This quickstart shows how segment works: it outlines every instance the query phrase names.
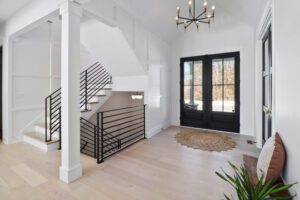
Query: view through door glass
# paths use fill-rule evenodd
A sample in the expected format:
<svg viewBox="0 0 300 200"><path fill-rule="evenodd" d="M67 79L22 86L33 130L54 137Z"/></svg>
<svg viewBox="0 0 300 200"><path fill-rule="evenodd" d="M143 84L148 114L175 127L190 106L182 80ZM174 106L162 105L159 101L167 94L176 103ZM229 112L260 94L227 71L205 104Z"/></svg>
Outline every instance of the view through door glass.
<svg viewBox="0 0 300 200"><path fill-rule="evenodd" d="M202 89L203 91L202 84L202 69L203 65L202 61L197 61L195 62L185 62L184 65L184 109L189 110L193 110L202 111L203 109L203 94Z"/></svg>
<svg viewBox="0 0 300 200"><path fill-rule="evenodd" d="M239 53L227 53L225 54L193 57L181 59L181 125L202 128L227 131L235 132L239 132Z"/></svg>

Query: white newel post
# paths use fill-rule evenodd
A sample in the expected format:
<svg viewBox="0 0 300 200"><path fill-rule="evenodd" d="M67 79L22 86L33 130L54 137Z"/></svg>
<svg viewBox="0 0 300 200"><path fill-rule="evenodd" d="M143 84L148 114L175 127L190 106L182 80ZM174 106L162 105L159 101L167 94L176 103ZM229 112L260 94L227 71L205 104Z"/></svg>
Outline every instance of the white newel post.
<svg viewBox="0 0 300 200"><path fill-rule="evenodd" d="M80 81L79 73L80 65L80 20L82 13L82 9L80 5L71 1L67 0L62 3L60 9L62 24L61 59L61 85L62 127L62 146L61 155L60 178L63 182L69 183L77 179L82 176L82 167L80 161L80 103L79 105Z"/></svg>

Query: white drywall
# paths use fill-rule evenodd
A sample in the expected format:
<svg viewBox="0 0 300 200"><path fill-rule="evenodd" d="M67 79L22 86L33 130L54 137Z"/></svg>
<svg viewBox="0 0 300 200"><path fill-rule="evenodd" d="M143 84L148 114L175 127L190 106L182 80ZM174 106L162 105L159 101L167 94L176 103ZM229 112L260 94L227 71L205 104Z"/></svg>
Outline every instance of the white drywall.
<svg viewBox="0 0 300 200"><path fill-rule="evenodd" d="M195 27L191 26L187 32L182 34L172 45L172 124L176 125L180 124L180 105L179 101L180 97L180 87L179 83L180 79L180 58L187 57L214 54L239 51L240 53L240 112L240 133L244 135L254 136L254 112L255 90L254 73L255 69L254 42L254 32L253 28L246 24L241 23L228 17L218 16L215 20L210 29L205 25L201 26L199 32L195 31Z"/></svg>
<svg viewBox="0 0 300 200"><path fill-rule="evenodd" d="M274 130L280 133L287 152L287 161L285 170L283 174L286 182L291 183L300 181L300 161L299 156L300 148L299 144L300 138L299 129L300 131L300 110L298 105L300 101L299 86L300 62L300 58L299 54L300 50L300 41L299 37L300 33L300 26L296 25L297 21L300 17L300 14L298 10L300 6L300 1L296 0L278 1L274 0L274 32L273 36L274 42L274 48L273 52L274 58L275 105L275 119ZM300 200L300 183L294 187L298 194L297 200Z"/></svg>
<svg viewBox="0 0 300 200"><path fill-rule="evenodd" d="M45 97L49 95L51 79L53 78L52 82L54 90L60 87L60 65L59 63L60 57L58 56L60 51L58 46L54 46L53 65L53 73L50 77L50 49L49 40L43 41L28 37L24 38L21 37L14 41L12 53L13 57L12 74L12 127L12 132L11 139L15 141L21 140L24 128L44 112L44 103Z"/></svg>
<svg viewBox="0 0 300 200"><path fill-rule="evenodd" d="M93 19L90 19L81 24L81 41L84 46L91 52L92 52L93 56L98 59L110 73L113 76L143 75L145 72L139 62L137 58L129 45L123 35L118 28L113 28L104 24Z"/></svg>

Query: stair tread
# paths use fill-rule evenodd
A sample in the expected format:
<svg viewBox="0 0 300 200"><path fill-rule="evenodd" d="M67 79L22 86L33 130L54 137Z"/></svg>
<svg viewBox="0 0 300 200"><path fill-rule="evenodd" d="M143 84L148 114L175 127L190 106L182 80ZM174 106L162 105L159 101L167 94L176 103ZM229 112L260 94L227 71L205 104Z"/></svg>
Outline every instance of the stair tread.
<svg viewBox="0 0 300 200"><path fill-rule="evenodd" d="M81 112L89 112L93 110L90 109L83 109L85 110L81 110Z"/></svg>
<svg viewBox="0 0 300 200"><path fill-rule="evenodd" d="M38 140L38 141L46 144L50 144L55 143L59 141L58 139L52 138L52 141L48 142L45 142L45 136L42 135L36 132L28 132L23 135L26 136L27 136L33 139Z"/></svg>

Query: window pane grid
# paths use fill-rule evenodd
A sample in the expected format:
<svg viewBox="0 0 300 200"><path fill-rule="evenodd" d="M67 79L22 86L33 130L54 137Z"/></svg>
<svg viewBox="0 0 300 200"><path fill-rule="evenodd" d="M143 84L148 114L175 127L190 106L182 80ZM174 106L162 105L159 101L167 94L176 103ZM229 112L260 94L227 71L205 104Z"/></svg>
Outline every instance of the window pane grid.
<svg viewBox="0 0 300 200"><path fill-rule="evenodd" d="M213 99L212 104L212 108L214 112L231 112L229 113L235 112L235 84L234 64L234 58L226 58L224 59L217 59L213 60L212 79L212 97Z"/></svg>
<svg viewBox="0 0 300 200"><path fill-rule="evenodd" d="M196 110L200 111L203 110L203 88L202 83L203 69L203 65L202 61L197 61L195 62L185 62L184 65L184 108L188 110Z"/></svg>

